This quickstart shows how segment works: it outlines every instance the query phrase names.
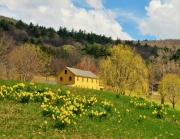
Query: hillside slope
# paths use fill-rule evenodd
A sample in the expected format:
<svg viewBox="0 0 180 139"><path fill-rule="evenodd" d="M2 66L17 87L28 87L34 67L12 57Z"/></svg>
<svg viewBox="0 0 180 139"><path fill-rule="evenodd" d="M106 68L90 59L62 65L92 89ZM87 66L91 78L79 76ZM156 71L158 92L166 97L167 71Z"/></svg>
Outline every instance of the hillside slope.
<svg viewBox="0 0 180 139"><path fill-rule="evenodd" d="M160 138L164 139L169 138L173 138L177 139L180 138L180 114L179 110L173 110L167 105L161 105L157 104L152 101L147 101L142 97L117 96L115 93L102 91L67 87L54 85L36 84L25 82L21 83L17 81L0 80L0 92L4 94L4 98L0 95L1 100L0 103L0 112L0 134L1 138L75 138L88 138L86 139L95 138L105 139L107 138L111 139L128 138L128 139L141 138L149 139L156 138ZM26 95L20 94L28 90L31 94L31 98L25 97ZM67 119L67 117L70 118L70 122L63 119L59 120L60 117ZM75 115L71 117L70 110ZM39 91L41 95L38 96L36 91ZM6 89L8 92L4 93ZM68 124L63 125L64 122ZM77 112L74 108L78 109ZM42 95L43 99L40 99Z"/></svg>

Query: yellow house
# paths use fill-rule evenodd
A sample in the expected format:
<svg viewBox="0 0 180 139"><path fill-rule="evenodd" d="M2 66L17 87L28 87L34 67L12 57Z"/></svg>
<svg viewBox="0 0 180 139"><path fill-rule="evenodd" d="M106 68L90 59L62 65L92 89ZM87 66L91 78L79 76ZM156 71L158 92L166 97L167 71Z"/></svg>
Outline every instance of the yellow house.
<svg viewBox="0 0 180 139"><path fill-rule="evenodd" d="M57 75L57 84L62 84L72 86L74 87L85 88L100 90L104 89L103 88L103 87L97 76L90 71L86 71L73 68L68 67L64 67Z"/></svg>

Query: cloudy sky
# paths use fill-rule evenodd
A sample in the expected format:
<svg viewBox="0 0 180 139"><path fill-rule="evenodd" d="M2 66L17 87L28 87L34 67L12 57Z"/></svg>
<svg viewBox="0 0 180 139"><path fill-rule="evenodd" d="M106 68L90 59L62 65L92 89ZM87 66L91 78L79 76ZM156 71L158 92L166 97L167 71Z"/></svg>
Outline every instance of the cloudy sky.
<svg viewBox="0 0 180 139"><path fill-rule="evenodd" d="M92 32L98 34L104 35L108 37L110 36L114 39L119 38L123 40L128 39L142 40L146 39L150 40L159 39L180 39L180 0L15 0L0 0L0 15L11 17L18 20L20 19L25 22L29 24L30 22L44 26L48 27L52 27L56 30L58 30L60 26L65 27L69 30L73 29L78 31L79 29L86 30L86 32Z"/></svg>

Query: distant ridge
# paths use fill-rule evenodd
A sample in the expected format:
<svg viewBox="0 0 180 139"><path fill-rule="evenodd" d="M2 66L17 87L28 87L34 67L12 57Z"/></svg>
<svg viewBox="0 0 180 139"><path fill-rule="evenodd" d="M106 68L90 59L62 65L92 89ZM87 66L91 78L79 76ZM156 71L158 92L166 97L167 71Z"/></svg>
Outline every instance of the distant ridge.
<svg viewBox="0 0 180 139"><path fill-rule="evenodd" d="M0 34L1 36L3 30L3 26L4 26L8 27L4 31L9 35L13 37L17 42L18 43L30 43L38 45L43 46L44 51L56 51L57 48L60 48L65 45L70 45L75 47L79 50L82 50L87 43L91 46L95 44L96 45L97 43L97 47L103 47L107 45L112 46L112 45L120 43L127 44L134 47L137 51L144 59L148 59L152 54L152 51L154 47L161 48L167 47L168 48L177 49L175 50L180 49L180 39L176 39L154 40L121 40L121 38L120 38L116 40L112 40L111 37L107 37L103 35L98 35L94 33L90 33L86 34L84 30L74 31L73 28L71 32L64 27L63 29L60 25L60 30L56 31L53 27L46 28L41 25L33 25L31 22L29 25L21 20L18 20L0 15L0 21L4 20L7 21L0 25Z"/></svg>

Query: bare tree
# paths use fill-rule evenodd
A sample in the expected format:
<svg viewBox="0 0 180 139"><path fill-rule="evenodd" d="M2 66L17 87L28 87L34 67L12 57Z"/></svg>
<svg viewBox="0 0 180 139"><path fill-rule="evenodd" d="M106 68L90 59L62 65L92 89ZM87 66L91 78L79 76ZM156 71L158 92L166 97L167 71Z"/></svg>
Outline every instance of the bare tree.
<svg viewBox="0 0 180 139"><path fill-rule="evenodd" d="M42 59L42 54L41 50L36 47L32 45L31 46L28 44L24 44L26 45L22 45L13 49L9 55L10 65L11 65L14 70L15 68L16 74L18 74L20 78L20 80L27 81L31 81L34 75L36 75L42 72L44 67L44 61Z"/></svg>
<svg viewBox="0 0 180 139"><path fill-rule="evenodd" d="M65 66L65 63L63 59L61 58L54 58L53 60L52 58L51 65L51 70L55 76L56 76L59 71Z"/></svg>
<svg viewBox="0 0 180 139"><path fill-rule="evenodd" d="M98 73L98 71L97 67L95 63L96 63L96 61L93 57L86 55L81 59L81 62L76 65L75 64L75 68L77 68L83 70L90 71L96 74Z"/></svg>
<svg viewBox="0 0 180 139"><path fill-rule="evenodd" d="M72 67L76 65L80 60L81 56L79 52L78 51L70 50L68 52L67 50L67 55L68 55L66 59L65 60L66 66Z"/></svg>
<svg viewBox="0 0 180 139"><path fill-rule="evenodd" d="M152 69L153 75L156 81L159 82L163 76L169 73L180 74L180 67L179 63L174 61L175 60L170 60L171 56L172 56L171 52L160 49L158 51L158 57L153 57L155 56L150 57L150 60L152 64Z"/></svg>
<svg viewBox="0 0 180 139"><path fill-rule="evenodd" d="M12 36L10 36L5 33L3 33L1 37L0 35L0 65L1 69L0 78L5 78L10 79L14 78L10 75L10 69L12 72L12 67L10 65L9 59L8 55L10 52L15 46L15 42Z"/></svg>
<svg viewBox="0 0 180 139"><path fill-rule="evenodd" d="M162 49L159 49L158 53L158 57L150 57L150 59L152 63L152 73L150 78L154 78L155 81L153 82L157 83L167 74L180 74L180 67L179 63L174 61L175 60L170 60L170 59L172 55L171 51L166 51ZM161 96L161 104L164 104L165 99L166 95L166 93L162 91L160 92Z"/></svg>

